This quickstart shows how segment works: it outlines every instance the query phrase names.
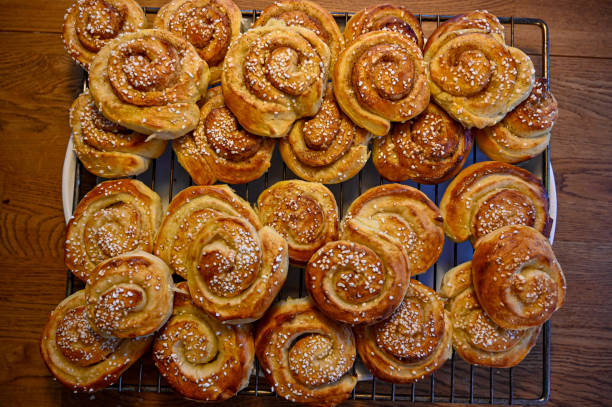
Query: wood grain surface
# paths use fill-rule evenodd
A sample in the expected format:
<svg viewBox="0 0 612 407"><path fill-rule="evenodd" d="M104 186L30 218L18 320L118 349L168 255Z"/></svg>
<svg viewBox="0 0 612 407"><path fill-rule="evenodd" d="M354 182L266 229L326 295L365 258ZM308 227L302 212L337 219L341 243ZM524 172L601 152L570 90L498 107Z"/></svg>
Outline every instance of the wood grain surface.
<svg viewBox="0 0 612 407"><path fill-rule="evenodd" d="M64 228L60 191L62 163L69 135L68 108L82 86L82 72L65 53L59 33L64 13L71 1L2 0L0 6L0 303L0 405L11 406L185 405L190 403L172 394L103 391L94 396L73 394L54 381L42 362L38 349L39 336L49 313L64 296L66 275L62 251ZM542 17L549 24L551 35L551 87L560 105L560 117L553 131L551 149L558 194L558 221L554 247L568 279L568 294L565 306L552 318L552 385L550 406L609 405L612 399L612 206L612 134L609 130L612 116L612 1L451 1L419 1L404 3L414 12L451 14L485 8L500 16ZM242 397L221 405L276 406L294 405L272 397ZM369 0L322 0L321 4L331 10L354 11L376 2ZM242 9L262 8L269 2L261 0L238 0ZM535 31L519 40L528 49L539 40ZM346 406L392 405L388 402L354 401ZM164 0L146 0L141 5L159 6Z"/></svg>

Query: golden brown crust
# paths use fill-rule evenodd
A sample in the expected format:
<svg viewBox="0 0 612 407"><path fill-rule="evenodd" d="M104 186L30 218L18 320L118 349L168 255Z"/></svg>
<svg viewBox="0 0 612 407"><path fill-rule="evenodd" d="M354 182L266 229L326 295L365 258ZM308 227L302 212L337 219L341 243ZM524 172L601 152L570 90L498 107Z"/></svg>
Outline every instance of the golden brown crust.
<svg viewBox="0 0 612 407"><path fill-rule="evenodd" d="M391 317L374 325L354 327L359 355L373 375L385 381L396 383L410 383L419 380L440 368L451 355L452 326L442 302L436 292L415 280L411 280L408 290L402 302Z"/></svg>
<svg viewBox="0 0 612 407"><path fill-rule="evenodd" d="M187 41L165 30L147 29L125 34L112 41L99 52L91 63L89 81L91 94L97 106L108 119L132 130L161 139L174 139L182 136L195 128L199 119L199 110L196 103L206 92L209 80L209 71L207 65L198 55L194 47ZM147 55L147 59L142 58L142 54Z"/></svg>
<svg viewBox="0 0 612 407"><path fill-rule="evenodd" d="M149 252L153 250L154 239L161 221L162 209L160 197L140 181L128 179L103 182L92 189L78 204L67 226L64 253L65 264L80 280L87 281L93 268L105 259L134 250L139 249Z"/></svg>
<svg viewBox="0 0 612 407"><path fill-rule="evenodd" d="M294 402L323 407L333 407L345 401L350 395L358 379L351 371L356 355L354 336L349 327L329 319L317 311L311 300L307 298L283 300L275 305L257 325L255 337L255 347L257 356L267 380L278 395Z"/></svg>
<svg viewBox="0 0 612 407"><path fill-rule="evenodd" d="M557 101L547 89L546 79L538 79L529 97L508 114L501 122L494 126L479 130L474 133L479 148L491 159L510 163L518 163L534 157L543 152L548 145L550 140L551 130L558 115Z"/></svg>
<svg viewBox="0 0 612 407"><path fill-rule="evenodd" d="M223 324L195 306L190 297L186 282L177 284L177 292L174 298L173 314L164 327L157 335L153 344L153 359L157 368L172 388L184 397L195 400L212 401L221 401L235 396L237 392L247 386L254 361L254 341L250 326L246 325L239 326Z"/></svg>
<svg viewBox="0 0 612 407"><path fill-rule="evenodd" d="M485 10L476 10L472 12L458 15L442 23L430 36L425 47L425 51L440 37L448 32L469 29L477 29L483 32L490 34L501 43L505 43L505 29L496 16Z"/></svg>
<svg viewBox="0 0 612 407"><path fill-rule="evenodd" d="M401 302L409 283L410 271L406 254L399 244L369 225L354 219L344 223L340 240L326 244L313 255L306 268L305 278L307 290L319 309L336 320L351 324L373 323L388 318Z"/></svg>
<svg viewBox="0 0 612 407"><path fill-rule="evenodd" d="M494 230L506 225L515 224L524 224L533 227L548 237L553 220L548 216L549 209L548 195L540 179L522 168L496 161L487 161L474 164L462 170L448 186L440 202L440 208L444 221L445 232L453 241L460 242L470 239L473 244L481 237Z"/></svg>
<svg viewBox="0 0 612 407"><path fill-rule="evenodd" d="M359 126L364 128L377 136L382 136L388 133L392 122L404 122L420 114L429 104L429 89L427 83L427 67L423 59L421 51L412 40L399 33L387 31L375 31L363 35L348 45L342 53L335 67L332 85L337 102L344 112Z"/></svg>
<svg viewBox="0 0 612 407"><path fill-rule="evenodd" d="M373 31L381 30L398 32L406 36L414 41L421 50L423 48L424 38L420 22L413 14L404 7L390 4L380 4L363 9L353 15L347 23L344 31L344 35L347 43L352 41L364 34Z"/></svg>
<svg viewBox="0 0 612 407"><path fill-rule="evenodd" d="M472 283L472 261L457 266L446 272L440 286L440 295L446 299L446 307L452 323L453 347L460 356L469 363L488 367L505 368L516 366L524 359L536 342L541 328L540 326L530 328L523 330L513 330L502 328L490 319L479 304Z"/></svg>
<svg viewBox="0 0 612 407"><path fill-rule="evenodd" d="M510 329L525 329L543 324L563 305L566 288L565 277L547 238L533 228L522 225L510 225L492 232L477 241L472 262L472 277L475 291L482 307L489 317L502 327Z"/></svg>
<svg viewBox="0 0 612 407"><path fill-rule="evenodd" d="M314 115L319 109L325 92L329 72L330 56L329 48L312 30L297 26L286 26L282 21L274 20L264 26L249 30L232 43L227 53L222 76L222 87L226 105L236 116L241 125L250 132L261 136L272 137L284 137L297 119Z"/></svg>
<svg viewBox="0 0 612 407"><path fill-rule="evenodd" d="M245 200L236 195L227 185L214 185L212 186L195 186L184 189L175 196L167 209L166 214L159 229L155 245L154 253L166 262L174 272L187 279L187 271L183 263L187 254L186 251L189 243L206 222L215 216L224 215L244 218L258 230L263 227L256 213Z"/></svg>
<svg viewBox="0 0 612 407"><path fill-rule="evenodd" d="M424 56L425 61L429 68L428 73L429 86L432 98L452 117L467 127L483 128L498 123L506 114L528 97L535 80L535 71L531 59L519 49L507 46L495 36L482 29L474 28L447 32L439 37L433 42L428 42Z"/></svg>
<svg viewBox="0 0 612 407"><path fill-rule="evenodd" d="M106 337L133 338L150 335L162 327L170 316L172 309L173 297L175 289L170 269L162 260L151 254L140 250L136 250L106 260L98 265L92 272L85 289L85 293L87 301L87 314L90 321L95 330Z"/></svg>
<svg viewBox="0 0 612 407"><path fill-rule="evenodd" d="M146 21L144 12L139 4L133 0L78 0L69 7L64 17L62 37L66 50L74 60L87 70L92 60L102 47L107 44L113 39L125 33L135 31L145 27Z"/></svg>
<svg viewBox="0 0 612 407"><path fill-rule="evenodd" d="M440 211L432 201L423 193L414 188L399 184L386 184L369 189L360 196L350 205L344 218L343 223L352 218L360 219L369 224L378 231L387 235L389 239L402 246L407 254L412 275L422 274L436 262L441 253L444 242L444 231L442 225L442 217Z"/></svg>
<svg viewBox="0 0 612 407"><path fill-rule="evenodd" d="M272 227L287 240L290 260L294 264L303 266L320 247L329 242L338 238L338 208L333 193L322 184L297 180L280 181L263 191L258 198L256 210L263 224Z"/></svg>
<svg viewBox="0 0 612 407"><path fill-rule="evenodd" d="M152 337L132 339L121 339L105 338L97 334L92 328L86 316L86 304L85 291L81 290L64 299L51 314L41 336L40 349L43 360L53 375L65 386L75 391L92 392L103 389L114 383L121 375L126 370L144 354L152 342Z"/></svg>
<svg viewBox="0 0 612 407"><path fill-rule="evenodd" d="M87 170L97 176L105 178L117 178L140 174L147 170L152 159L157 158L164 152L167 143L163 140L156 140L146 141L147 136L127 129L109 121L102 114L96 107L88 91L84 91L73 103L70 111L70 122L75 152L81 162Z"/></svg>
<svg viewBox="0 0 612 407"><path fill-rule="evenodd" d="M370 136L364 129L358 127L341 111L336 102L331 88L328 88L320 110L311 118L297 121L287 137L280 139L279 148L283 160L293 173L305 180L329 184L339 183L348 180L357 174L365 165L369 156L368 147Z"/></svg>
<svg viewBox="0 0 612 407"><path fill-rule="evenodd" d="M159 232L154 252L167 262L176 273L187 279L193 302L220 321L234 324L250 322L261 317L283 285L286 278L288 266L288 250L286 241L270 227L262 227L258 216L249 204L224 185L190 187L180 192L171 203Z"/></svg>
<svg viewBox="0 0 612 407"><path fill-rule="evenodd" d="M231 42L237 38L240 33L242 16L239 7L231 0L173 0L161 7L157 13L153 24L155 28L167 30L174 34L187 40L193 45L202 59L208 64L210 71L210 83L216 83L220 80L224 58Z"/></svg>
<svg viewBox="0 0 612 407"><path fill-rule="evenodd" d="M331 54L330 65L332 70L339 54L344 48L345 43L344 38L336 22L331 14L325 9L314 2L306 0L284 0L275 2L264 9L253 25L254 28L265 25L272 19L276 19L284 21L289 26L300 26L310 29L315 32L324 43L328 45Z"/></svg>
<svg viewBox="0 0 612 407"><path fill-rule="evenodd" d="M373 163L381 175L390 181L399 182L410 179L416 182L427 184L437 184L445 181L456 175L462 168L472 148L473 140L469 129L465 129L435 104L430 103L426 110L410 122L394 124L388 136L374 139L372 150Z"/></svg>
<svg viewBox="0 0 612 407"><path fill-rule="evenodd" d="M189 243L184 264L187 270L187 281L194 303L214 317L229 324L238 324L251 322L260 318L271 304L286 280L288 268L288 253L287 242L272 228L265 226L258 231L244 218L225 216L217 216L206 222Z"/></svg>
<svg viewBox="0 0 612 407"><path fill-rule="evenodd" d="M186 169L196 184L203 185L210 185L219 180L226 183L235 184L247 183L258 178L268 170L273 152L276 143L274 139L259 136L249 133L241 127L233 113L226 106L219 86L210 90L205 103L200 110L200 121L194 131L173 142L173 148L181 165Z"/></svg>

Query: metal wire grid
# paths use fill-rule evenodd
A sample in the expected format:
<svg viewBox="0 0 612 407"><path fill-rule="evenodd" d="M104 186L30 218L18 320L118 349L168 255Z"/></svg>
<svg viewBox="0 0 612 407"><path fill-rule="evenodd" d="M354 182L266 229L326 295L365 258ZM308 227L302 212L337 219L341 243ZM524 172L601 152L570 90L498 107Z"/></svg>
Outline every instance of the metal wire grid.
<svg viewBox="0 0 612 407"><path fill-rule="evenodd" d="M550 322L544 325L539 341L541 348L541 377L541 388L532 394L515 396L517 376L515 372L522 366L506 369L483 368L469 365L468 370L460 369L457 364L467 364L460 360L453 351L451 360L444 367L418 383L406 385L396 385L365 375L353 391L352 399L365 400L491 404L538 405L548 401L550 397ZM145 392L172 392L171 388L163 383L163 379L155 369L150 359L145 356L120 377L119 381L106 390ZM542 19L506 17L499 17L500 23L510 26L510 45L515 46L515 26L528 25L539 27L541 33L541 75L549 82L549 33L547 24ZM150 169L141 176L135 177L148 184L154 190L159 191L158 161L170 160L167 188L168 204L177 192L175 168L183 173L177 176L188 176L188 185L193 185L193 181L176 162L174 152L169 148L160 159L154 160ZM74 176L73 211L78 202L93 186L103 180L90 174L77 162ZM248 387L239 393L258 396L275 396L261 374L258 361ZM550 164L548 147L540 156L524 166L535 172L540 172L545 186L550 191L548 172ZM270 170L259 181L259 189L266 189L270 184L270 175L273 171L282 169L282 180L294 178L276 152ZM289 275L300 276L296 286L283 288L277 299L286 298L288 294L304 296L304 268L290 267ZM364 178L374 172L378 178L378 185L387 182L368 164L357 176L357 195L364 191ZM438 285L438 261L427 274L417 277L420 281L436 289ZM333 187L341 212L345 207L348 181ZM75 277L71 272L67 270L66 296L84 287ZM418 16L420 22L433 22L438 25L453 16L423 14ZM234 186L239 194L252 203L259 196L252 191L249 197L249 185L253 182L240 186ZM443 192L438 185L425 187L437 206ZM243 23L252 24L259 14L260 10L247 10L243 12ZM331 13L342 28L351 17L352 13ZM507 388L504 396L494 395L500 392L499 387L495 385L496 377L502 376L505 371L506 377L502 386ZM459 263L459 244L452 243L452 267ZM487 158L474 145L472 153L472 164ZM518 372L529 381L534 383L537 372ZM159 8L143 7L146 13L156 13ZM437 385L442 382L447 391L436 392ZM468 386L463 392L457 391L462 383ZM488 378L482 378L483 369L488 371ZM421 190L423 185L407 182ZM540 353L535 346L531 354ZM450 363L450 372L446 372L447 368ZM153 371L153 381L149 375ZM484 397L482 392L488 390ZM442 376L447 373L448 379Z"/></svg>

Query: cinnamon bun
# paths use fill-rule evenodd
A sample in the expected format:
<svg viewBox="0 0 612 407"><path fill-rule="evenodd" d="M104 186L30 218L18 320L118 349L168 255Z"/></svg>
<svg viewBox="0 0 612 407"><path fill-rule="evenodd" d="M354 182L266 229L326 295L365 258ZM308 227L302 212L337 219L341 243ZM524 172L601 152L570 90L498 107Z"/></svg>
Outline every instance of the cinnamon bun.
<svg viewBox="0 0 612 407"><path fill-rule="evenodd" d="M65 265L80 279L87 282L94 267L106 259L134 250L139 249L149 252L153 250L154 241L162 216L162 207L160 197L140 181L128 179L103 182L95 187L79 202L67 226L64 253Z"/></svg>
<svg viewBox="0 0 612 407"><path fill-rule="evenodd" d="M167 143L163 140L155 140L147 141L147 136L127 129L106 119L96 107L88 91L86 91L73 102L70 112L70 122L75 152L85 168L94 175L105 178L118 178L141 174L148 169L152 159L158 158L164 152Z"/></svg>
<svg viewBox="0 0 612 407"><path fill-rule="evenodd" d="M457 243L470 239L473 244L481 237L504 226L514 224L524 224L533 227L548 237L553 220L548 216L549 208L548 195L540 179L524 169L505 163L493 161L475 163L461 171L448 186L440 202L440 208L444 221L445 234Z"/></svg>
<svg viewBox="0 0 612 407"><path fill-rule="evenodd" d="M257 325L255 336L255 350L263 371L272 388L279 396L291 401L322 407L333 407L345 401L350 395L357 382L357 377L351 371L356 355L354 336L349 327L329 319L315 308L311 300L307 298L284 300L275 305Z"/></svg>
<svg viewBox="0 0 612 407"><path fill-rule="evenodd" d="M206 92L209 80L209 71L206 63L201 59L193 46L185 40L165 30L147 29L123 35L112 41L99 52L91 63L89 79L90 91L96 105L108 119L132 130L161 139L174 139L182 136L195 128L199 119L199 110L196 103Z"/></svg>
<svg viewBox="0 0 612 407"><path fill-rule="evenodd" d="M188 292L188 288L186 282L180 282L177 286L172 315L164 327L157 335L153 344L153 359L157 368L172 388L182 396L193 400L212 401L221 401L235 396L237 392L247 386L254 362L254 341L250 326L244 325L231 325L223 324L194 305Z"/></svg>
<svg viewBox="0 0 612 407"><path fill-rule="evenodd" d="M85 291L81 290L64 299L51 314L42 334L40 345L40 349L43 360L51 372L60 383L74 391L91 392L103 389L117 381L123 372L139 359L148 349L152 341L152 336L132 339L122 339L101 336L92 327L87 317Z"/></svg>
<svg viewBox="0 0 612 407"><path fill-rule="evenodd" d="M427 66L423 59L421 51L411 39L397 32L385 31L374 31L361 36L349 44L341 54L335 68L332 82L335 96L340 107L357 125L366 129L376 136L383 136L389 132L392 122L404 122L415 117L425 109L429 102L429 88L427 82Z"/></svg>
<svg viewBox="0 0 612 407"><path fill-rule="evenodd" d="M251 134L240 126L234 114L226 107L220 86L210 90L205 103L202 107L200 113L200 121L196 129L191 133L173 142L173 148L181 165L186 169L196 184L203 185L212 185L218 180L226 183L235 184L247 183L258 178L268 170L273 152L276 143L274 139Z"/></svg>
<svg viewBox="0 0 612 407"><path fill-rule="evenodd" d="M489 367L506 368L518 365L525 357L536 343L540 330L540 326L533 327L523 330L505 329L493 322L481 307L472 285L472 261L457 266L446 272L440 286L440 295L446 299L446 308L449 313L452 324L453 347L460 356L469 363Z"/></svg>

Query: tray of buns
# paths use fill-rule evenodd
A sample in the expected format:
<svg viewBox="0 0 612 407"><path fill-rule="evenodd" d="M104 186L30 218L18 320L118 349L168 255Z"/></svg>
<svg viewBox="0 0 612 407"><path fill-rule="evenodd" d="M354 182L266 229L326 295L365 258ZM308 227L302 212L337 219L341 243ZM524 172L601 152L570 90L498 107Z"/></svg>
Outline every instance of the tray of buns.
<svg viewBox="0 0 612 407"><path fill-rule="evenodd" d="M84 89L70 109L71 135L63 167L62 197L68 229L66 239L67 297L52 314L43 334L42 355L57 380L76 391L176 392L189 399L213 401L244 395L282 397L299 403L332 406L349 399L534 405L550 398L550 317L563 303L565 280L551 248L556 220L556 196L548 143L558 107L549 89L548 26L540 19L495 16L483 10L456 16L416 14L396 5L375 5L356 14L331 12L307 1L279 1L264 10L239 10L231 0L174 0L160 9L134 7L134 0L98 4L79 0L66 13L63 36L67 51L83 67ZM105 37L113 30L121 32L114 41Z"/></svg>

